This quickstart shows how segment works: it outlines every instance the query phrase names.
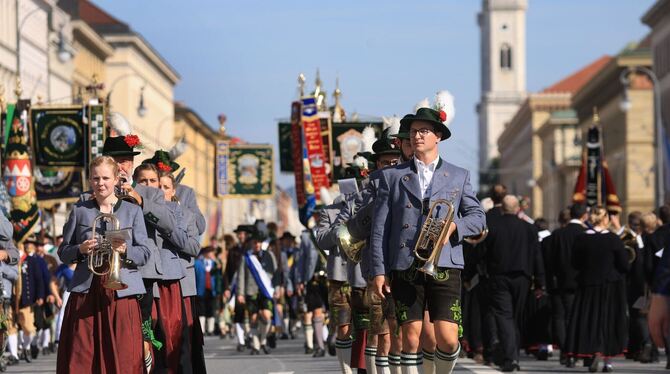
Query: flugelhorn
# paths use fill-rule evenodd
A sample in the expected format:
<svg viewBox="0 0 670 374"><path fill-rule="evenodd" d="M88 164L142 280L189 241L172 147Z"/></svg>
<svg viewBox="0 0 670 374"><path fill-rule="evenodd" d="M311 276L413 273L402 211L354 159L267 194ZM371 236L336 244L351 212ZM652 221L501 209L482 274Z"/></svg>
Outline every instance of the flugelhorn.
<svg viewBox="0 0 670 374"><path fill-rule="evenodd" d="M103 285L106 289L119 290L126 289L128 286L122 282L120 277L121 261L120 254L112 248L111 240L108 237L108 233L115 231L119 231L119 221L115 215L107 213L99 213L92 222L92 237L98 240L97 246L89 253L88 262L88 268L94 274L99 276L108 275L107 279ZM112 227L111 230L106 230L105 234L97 234L97 226L100 221L108 221Z"/></svg>
<svg viewBox="0 0 670 374"><path fill-rule="evenodd" d="M418 270L434 277L436 276L437 272L438 263L447 234L454 217L454 208L452 203L445 199L438 199L431 204L426 218L423 224L414 249L414 256L418 259L426 263ZM446 212L441 212L443 206ZM440 219L439 215L443 216Z"/></svg>

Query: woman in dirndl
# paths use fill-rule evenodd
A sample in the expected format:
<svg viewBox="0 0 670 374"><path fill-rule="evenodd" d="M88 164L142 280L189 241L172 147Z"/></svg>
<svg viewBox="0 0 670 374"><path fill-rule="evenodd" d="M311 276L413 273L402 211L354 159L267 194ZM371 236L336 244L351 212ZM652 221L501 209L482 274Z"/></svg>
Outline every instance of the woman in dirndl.
<svg viewBox="0 0 670 374"><path fill-rule="evenodd" d="M591 361L589 372L597 372L602 361L604 361L603 373L613 371L611 358L623 353L627 346L628 334L628 320L625 276L629 268L628 254L618 236L607 229L610 223L607 210L601 206L591 210L589 221L592 228L578 236L573 247L572 262L578 273L577 278L578 286L568 328L567 344L568 365L573 366L575 358L584 358Z"/></svg>
<svg viewBox="0 0 670 374"><path fill-rule="evenodd" d="M144 372L140 306L137 297L145 292L142 279L136 267L145 264L151 252L145 244L147 240L146 229L141 209L137 206L118 199L114 192L114 187L119 181L117 164L111 157L102 156L94 159L90 165L90 183L93 190L91 199L79 201L75 204L63 229L63 241L58 250L58 254L63 263L77 263L69 288L71 294L65 310L58 351L57 373L100 373L104 374L139 373ZM125 240L120 238L111 240L111 248L121 255L120 281L128 287L116 291L104 287L110 275L93 275L88 266L88 257L101 245L101 238L98 233L103 234L112 228L111 223L98 219L95 238L92 234L92 226L96 217L102 213L113 214L119 222L119 228L132 228L132 238Z"/></svg>

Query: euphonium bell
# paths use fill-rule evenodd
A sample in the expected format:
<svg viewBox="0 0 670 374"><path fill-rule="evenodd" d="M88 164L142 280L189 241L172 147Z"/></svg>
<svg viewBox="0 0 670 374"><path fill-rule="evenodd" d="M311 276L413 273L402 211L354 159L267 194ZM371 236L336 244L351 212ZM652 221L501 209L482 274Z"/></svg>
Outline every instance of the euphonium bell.
<svg viewBox="0 0 670 374"><path fill-rule="evenodd" d="M454 217L454 208L452 203L445 199L440 199L433 202L430 207L428 214L423 224L414 249L414 256L418 259L426 263L418 270L435 278L437 271L438 263L447 234ZM446 214L440 212L440 207L446 208ZM438 218L440 214L444 218Z"/></svg>
<svg viewBox="0 0 670 374"><path fill-rule="evenodd" d="M103 285L107 289L118 290L126 289L128 286L122 282L120 277L121 263L120 253L112 249L112 244L106 234L110 232L119 230L119 222L115 215L107 213L102 213L94 218L92 225L92 237L98 239L98 245L89 253L88 262L88 268L93 274L101 276L108 275L107 279ZM96 233L98 222L107 220L111 224L112 229L103 234Z"/></svg>
<svg viewBox="0 0 670 374"><path fill-rule="evenodd" d="M362 240L356 241L350 233L346 222L338 227L336 231L336 235L338 240L338 246L341 251L343 251L349 260L355 263L359 263L361 260L361 251L364 246L366 241Z"/></svg>
<svg viewBox="0 0 670 374"><path fill-rule="evenodd" d="M625 226L623 231L620 236L628 255L628 262L633 263L637 256L636 250L637 244L637 234L627 226Z"/></svg>

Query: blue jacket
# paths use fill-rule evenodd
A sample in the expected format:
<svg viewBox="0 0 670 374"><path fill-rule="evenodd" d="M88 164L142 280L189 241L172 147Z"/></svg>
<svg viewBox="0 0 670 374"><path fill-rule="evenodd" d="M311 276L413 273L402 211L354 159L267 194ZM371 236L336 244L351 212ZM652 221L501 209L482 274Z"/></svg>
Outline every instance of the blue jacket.
<svg viewBox="0 0 670 374"><path fill-rule="evenodd" d="M20 273L21 277L20 282L20 297L19 308L28 307L34 305L37 300L45 298L45 292L43 276L37 257L31 256L25 256L25 259L20 264Z"/></svg>
<svg viewBox="0 0 670 374"><path fill-rule="evenodd" d="M206 292L206 277L205 258L200 257L195 260L194 267L195 271L197 294L200 297L204 297ZM222 275L220 275L220 271L215 266L210 273L211 281L211 287L212 295L216 296L222 293L220 286L221 284L218 278Z"/></svg>
<svg viewBox="0 0 670 374"><path fill-rule="evenodd" d="M386 274L393 270L404 270L410 267L414 260L413 250L424 220L421 187L414 160L410 160L399 165L383 169L379 178L379 184L374 204L370 245L369 277ZM429 188L430 196L425 197L432 202L438 199L446 199L454 205L455 213L454 222L457 228L449 243L443 249L437 265L441 267L462 269L464 265L462 242L464 237L479 235L486 225L485 213L476 197L470 184L468 171L440 159L435 170Z"/></svg>

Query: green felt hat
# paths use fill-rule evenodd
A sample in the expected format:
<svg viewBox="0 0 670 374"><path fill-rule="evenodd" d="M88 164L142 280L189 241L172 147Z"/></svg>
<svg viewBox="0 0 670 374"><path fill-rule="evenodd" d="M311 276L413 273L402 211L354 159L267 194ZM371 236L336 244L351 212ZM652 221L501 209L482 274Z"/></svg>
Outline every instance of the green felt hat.
<svg viewBox="0 0 670 374"><path fill-rule="evenodd" d="M411 125L414 121L421 121L430 123L434 126L434 131L443 133L441 140L446 140L451 136L451 132L443 122L446 121L446 112L442 111L438 111L424 107L417 110L416 114L406 114L400 121L401 124L400 133L406 132L408 135Z"/></svg>
<svg viewBox="0 0 670 374"><path fill-rule="evenodd" d="M159 171L168 172L170 173L176 171L180 166L179 164L171 160L168 152L161 150L157 150L153 156L149 159L147 159L142 162L144 164L149 163L155 165Z"/></svg>

